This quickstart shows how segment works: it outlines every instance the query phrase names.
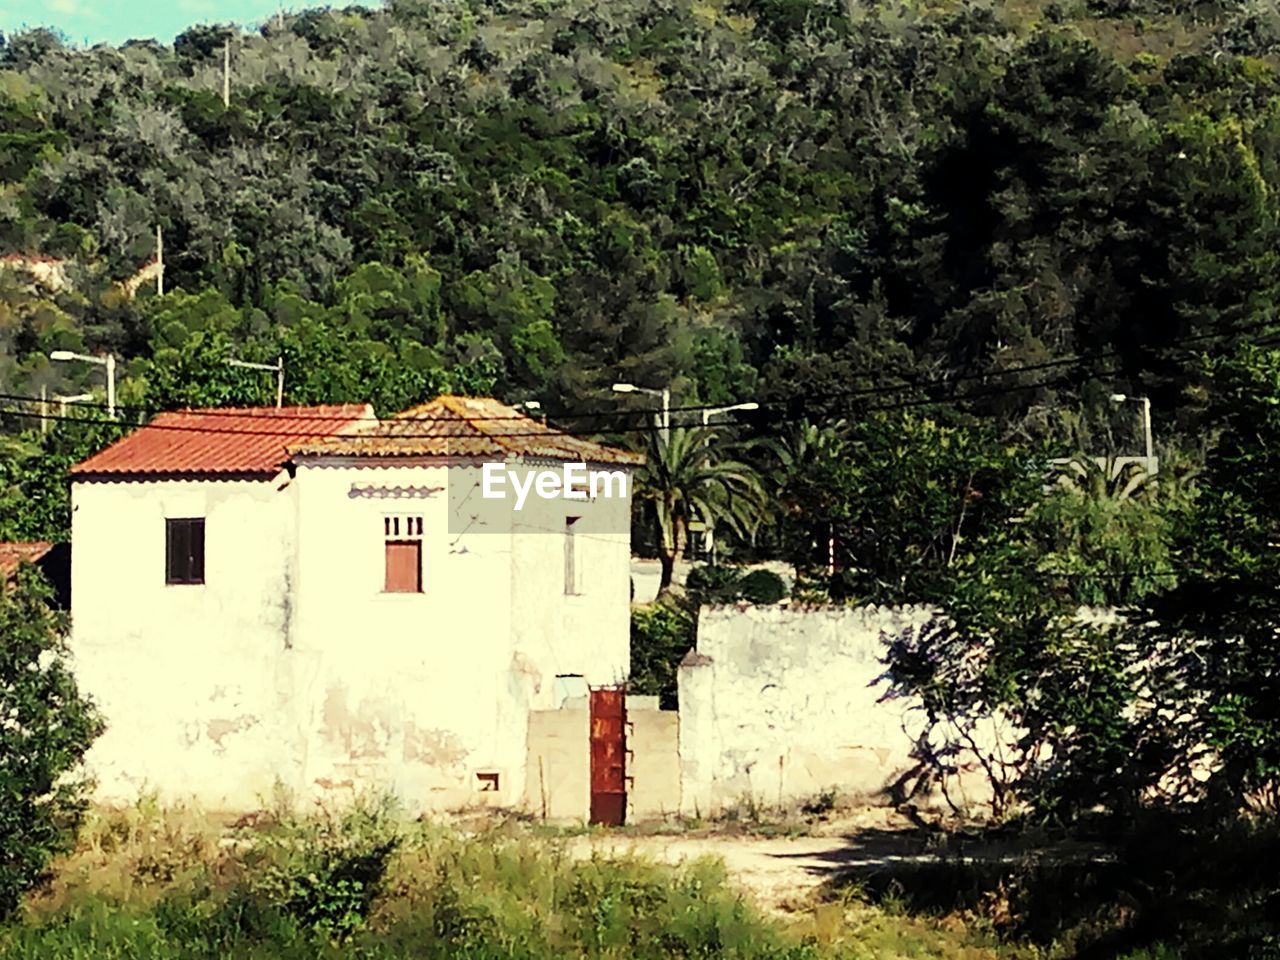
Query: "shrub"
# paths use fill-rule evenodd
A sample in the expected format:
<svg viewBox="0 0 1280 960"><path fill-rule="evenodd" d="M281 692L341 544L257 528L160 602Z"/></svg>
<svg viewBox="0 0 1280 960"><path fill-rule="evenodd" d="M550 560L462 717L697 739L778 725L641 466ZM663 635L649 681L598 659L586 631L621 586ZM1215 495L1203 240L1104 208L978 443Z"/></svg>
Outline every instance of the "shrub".
<svg viewBox="0 0 1280 960"><path fill-rule="evenodd" d="M786 597L788 592L785 581L778 575L766 569L758 569L745 572L739 567L716 565L707 565L694 568L688 575L686 590L691 605L730 603L744 600L754 604L773 604Z"/></svg>
<svg viewBox="0 0 1280 960"><path fill-rule="evenodd" d="M303 927L336 941L346 940L357 930L362 928L382 885L388 862L401 840L395 825L395 807L391 799L360 803L340 816L330 813L309 820L286 822L263 837L259 850L264 862L261 874L248 891Z"/></svg>
<svg viewBox="0 0 1280 960"><path fill-rule="evenodd" d="M19 904L22 894L46 878L51 857L70 848L86 808L87 782L76 773L84 755L103 727L90 701L80 695L66 660L65 617L50 609L52 592L37 570L25 565L12 588L0 585L0 921L12 914Z"/></svg>
<svg viewBox="0 0 1280 960"><path fill-rule="evenodd" d="M742 577L740 588L741 598L755 604L774 604L787 596L787 588L782 578L774 572L763 569L756 569Z"/></svg>
<svg viewBox="0 0 1280 960"><path fill-rule="evenodd" d="M741 595L742 572L740 568L718 564L698 566L690 570L686 582L686 593L692 605L728 603L736 601Z"/></svg>
<svg viewBox="0 0 1280 960"><path fill-rule="evenodd" d="M696 616L676 600L664 599L646 607L633 609L631 629L631 664L629 688L632 693L658 695L662 709L675 709L678 701L678 670L680 662L696 640Z"/></svg>

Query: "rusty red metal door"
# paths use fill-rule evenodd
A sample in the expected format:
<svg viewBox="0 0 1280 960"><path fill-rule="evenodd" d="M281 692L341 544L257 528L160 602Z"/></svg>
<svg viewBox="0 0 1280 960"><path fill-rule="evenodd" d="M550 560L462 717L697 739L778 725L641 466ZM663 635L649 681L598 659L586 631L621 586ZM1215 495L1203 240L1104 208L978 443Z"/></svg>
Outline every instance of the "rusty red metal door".
<svg viewBox="0 0 1280 960"><path fill-rule="evenodd" d="M625 690L621 688L597 688L590 690L590 822L594 824L620 825L624 822L626 807L626 723Z"/></svg>

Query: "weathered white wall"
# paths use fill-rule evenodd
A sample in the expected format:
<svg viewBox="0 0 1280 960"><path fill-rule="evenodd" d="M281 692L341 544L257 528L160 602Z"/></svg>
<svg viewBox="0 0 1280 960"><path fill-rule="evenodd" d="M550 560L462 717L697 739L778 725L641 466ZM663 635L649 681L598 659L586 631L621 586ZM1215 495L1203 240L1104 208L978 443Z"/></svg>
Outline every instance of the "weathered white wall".
<svg viewBox="0 0 1280 960"><path fill-rule="evenodd" d="M283 474L272 482L79 482L73 488L73 641L81 683L101 703L110 727L88 758L104 799L128 801L148 787L171 799L193 797L209 808L254 807L279 781L301 799L387 787L414 810L482 802L519 805L523 798L529 710L554 708L556 675L580 674L593 686L624 679L629 659L629 536L609 511L630 515L625 500L543 505L533 528L492 534L449 520L457 502L443 489L435 495L387 499L352 496L352 487L440 487L478 479L478 473L436 465L382 467L364 463L300 464L293 481ZM423 594L384 594L384 516L424 516ZM206 516L206 584L170 587L164 583L164 517ZM564 595L564 515L580 515L581 595ZM477 793L479 771L499 774L499 794Z"/></svg>
<svg viewBox="0 0 1280 960"><path fill-rule="evenodd" d="M750 797L764 803L786 803L833 787L844 793L874 796L914 766L910 752L923 727L923 717L910 699L886 699L887 683L883 678L886 638L928 622L934 614L925 608L739 606L702 608L696 646L679 671L681 796L685 814L707 816ZM967 782L972 800L976 777Z"/></svg>
<svg viewBox="0 0 1280 960"><path fill-rule="evenodd" d="M622 500L580 504L528 502L519 525L491 531L449 513L469 509L446 491L420 500L351 499L351 485L442 487L480 482L478 470L439 466L302 466L298 471L299 547L298 601L299 649L322 660L323 707L308 734L307 783L325 789L382 779L413 805L441 807L472 802L477 771L499 773L501 800L515 805L523 798L529 710L554 708L555 676L580 673L592 686L623 678L629 660L628 580L629 534L609 536L610 522L595 515L629 507ZM383 515L423 514L426 525L423 594L383 594ZM564 594L564 519L567 514L584 516L578 538L583 575L581 596Z"/></svg>
<svg viewBox="0 0 1280 960"><path fill-rule="evenodd" d="M72 557L73 647L79 683L99 702L109 726L88 756L104 799L133 800L143 788L197 792L220 806L246 807L271 790L278 772L285 776L302 747L279 722L293 710L287 663L282 661L283 639L293 627L288 585L293 541L293 490L284 476L273 482L222 481L78 482L72 488ZM206 584L165 585L165 518L206 516Z"/></svg>

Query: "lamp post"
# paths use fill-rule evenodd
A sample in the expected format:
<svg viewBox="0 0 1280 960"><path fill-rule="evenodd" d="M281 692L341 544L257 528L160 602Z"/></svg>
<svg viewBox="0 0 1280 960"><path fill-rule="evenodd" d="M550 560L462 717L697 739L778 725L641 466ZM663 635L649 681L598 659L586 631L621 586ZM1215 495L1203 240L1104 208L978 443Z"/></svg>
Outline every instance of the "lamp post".
<svg viewBox="0 0 1280 960"><path fill-rule="evenodd" d="M102 356L87 355L65 350L56 350L50 353L50 359L56 361L80 361L104 366L106 371L107 389L107 403L109 416L114 419L116 414L115 405L115 357L109 353Z"/></svg>
<svg viewBox="0 0 1280 960"><path fill-rule="evenodd" d="M1153 438L1150 411L1150 401L1148 397L1130 397L1122 393L1115 393L1110 396L1111 402L1120 403L1131 401L1142 405L1142 420L1144 433L1146 470L1149 475L1154 475L1156 469L1153 445Z"/></svg>
<svg viewBox="0 0 1280 960"><path fill-rule="evenodd" d="M640 387L629 383L616 383L612 385L613 392L624 393L643 393L661 398L662 404L660 427L662 431L664 442L670 441L670 388L656 389Z"/></svg>
<svg viewBox="0 0 1280 960"><path fill-rule="evenodd" d="M268 364L245 361L232 358L228 358L225 362L229 365L236 367L274 372L277 376L276 399L276 409L282 408L284 380L284 365L282 356L278 356L276 364Z"/></svg>
<svg viewBox="0 0 1280 960"><path fill-rule="evenodd" d="M68 404L92 401L94 396L89 393L74 395L54 395L53 399L59 403L59 418L66 418Z"/></svg>
<svg viewBox="0 0 1280 960"><path fill-rule="evenodd" d="M702 409L702 422L703 426L708 426L712 416L738 411L754 411L759 409L759 404L756 402L746 402L723 407Z"/></svg>
<svg viewBox="0 0 1280 960"><path fill-rule="evenodd" d="M751 411L758 410L760 405L756 402L752 401L716 408L703 408L702 413L702 425L705 427L709 426L712 416L738 411ZM714 564L714 523L708 522L706 526L705 537L705 549Z"/></svg>

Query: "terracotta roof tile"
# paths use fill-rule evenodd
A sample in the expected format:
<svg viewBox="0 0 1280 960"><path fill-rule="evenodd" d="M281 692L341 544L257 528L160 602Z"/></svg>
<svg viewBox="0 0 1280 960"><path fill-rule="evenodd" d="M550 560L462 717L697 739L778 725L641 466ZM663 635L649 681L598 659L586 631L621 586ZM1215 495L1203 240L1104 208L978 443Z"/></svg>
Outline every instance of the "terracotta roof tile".
<svg viewBox="0 0 1280 960"><path fill-rule="evenodd" d="M586 440L551 428L494 399L445 395L371 426L341 437L303 441L290 445L290 453L301 456L391 457L408 456L487 458L528 457L573 462L643 464L643 455Z"/></svg>
<svg viewBox="0 0 1280 960"><path fill-rule="evenodd" d="M304 407L191 410L161 413L144 426L72 468L70 473L77 478L174 475L274 475L288 459L287 448L298 443L336 436L365 422L376 423L370 405L347 404Z"/></svg>
<svg viewBox="0 0 1280 960"><path fill-rule="evenodd" d="M45 556L53 547L52 543L44 541L34 541L32 542L0 542L0 579L7 579L15 574L22 562L35 563Z"/></svg>

